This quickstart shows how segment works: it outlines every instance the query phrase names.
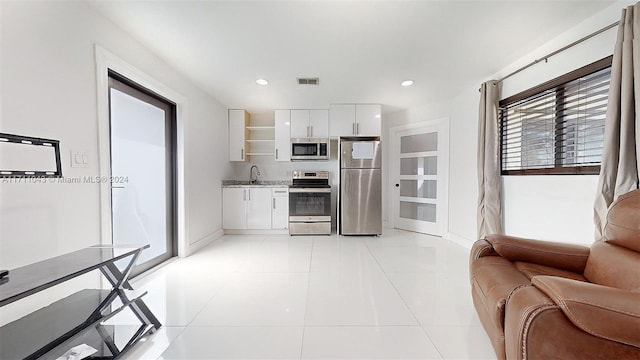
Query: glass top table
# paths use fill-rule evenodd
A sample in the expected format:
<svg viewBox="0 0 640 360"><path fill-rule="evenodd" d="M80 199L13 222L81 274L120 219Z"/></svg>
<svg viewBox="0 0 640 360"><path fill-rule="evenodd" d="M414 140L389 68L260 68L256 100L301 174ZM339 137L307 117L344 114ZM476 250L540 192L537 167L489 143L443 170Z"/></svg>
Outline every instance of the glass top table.
<svg viewBox="0 0 640 360"><path fill-rule="evenodd" d="M128 281L130 273L141 252L150 246L124 246L96 245L29 265L10 270L9 275L0 282L0 307L1 307L91 271L98 270L102 273L112 286L111 290L85 289L4 326L0 328L0 359L41 359L56 358L80 341L88 341L100 351L95 355L105 359L116 359L142 338L158 329L162 325L141 299L146 293L131 296L132 288ZM140 326L117 331L119 335L116 342L116 326L102 324L125 308L132 311L140 321ZM120 304L114 303L116 299L120 299Z"/></svg>

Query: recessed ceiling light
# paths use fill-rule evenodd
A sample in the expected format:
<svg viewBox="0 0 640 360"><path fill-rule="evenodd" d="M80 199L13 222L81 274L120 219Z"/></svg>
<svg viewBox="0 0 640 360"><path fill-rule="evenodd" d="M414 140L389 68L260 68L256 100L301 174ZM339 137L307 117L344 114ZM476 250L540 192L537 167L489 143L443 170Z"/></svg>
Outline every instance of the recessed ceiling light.
<svg viewBox="0 0 640 360"><path fill-rule="evenodd" d="M264 85L263 86L268 84L268 81L265 79L264 79L261 78L256 80L256 83L260 85Z"/></svg>
<svg viewBox="0 0 640 360"><path fill-rule="evenodd" d="M414 84L414 81L412 80L406 80L401 82L401 86L406 87L410 86Z"/></svg>

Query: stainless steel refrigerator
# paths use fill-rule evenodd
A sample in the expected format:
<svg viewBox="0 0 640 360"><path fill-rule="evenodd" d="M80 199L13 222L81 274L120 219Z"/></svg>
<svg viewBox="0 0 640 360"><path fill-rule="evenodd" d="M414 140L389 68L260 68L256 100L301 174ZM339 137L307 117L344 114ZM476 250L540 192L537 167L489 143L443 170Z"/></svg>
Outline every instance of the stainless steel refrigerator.
<svg viewBox="0 0 640 360"><path fill-rule="evenodd" d="M343 235L382 235L382 222L381 167L382 151L379 137L342 137L340 141L340 196L339 233Z"/></svg>

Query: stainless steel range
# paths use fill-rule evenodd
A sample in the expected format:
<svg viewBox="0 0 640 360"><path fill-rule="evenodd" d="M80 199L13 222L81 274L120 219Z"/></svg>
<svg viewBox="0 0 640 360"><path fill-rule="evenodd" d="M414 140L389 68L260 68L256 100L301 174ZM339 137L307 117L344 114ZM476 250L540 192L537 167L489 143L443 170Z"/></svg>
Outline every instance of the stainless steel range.
<svg viewBox="0 0 640 360"><path fill-rule="evenodd" d="M331 187L329 184L329 171L294 171L292 175L292 183L289 190L289 227L290 235L331 235Z"/></svg>

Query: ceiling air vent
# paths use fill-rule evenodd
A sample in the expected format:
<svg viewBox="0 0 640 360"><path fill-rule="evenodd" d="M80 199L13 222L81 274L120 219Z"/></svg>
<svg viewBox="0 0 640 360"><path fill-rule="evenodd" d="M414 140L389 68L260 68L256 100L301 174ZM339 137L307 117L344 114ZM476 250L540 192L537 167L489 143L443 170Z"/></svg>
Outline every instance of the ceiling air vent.
<svg viewBox="0 0 640 360"><path fill-rule="evenodd" d="M297 78L298 85L319 85L319 78Z"/></svg>

